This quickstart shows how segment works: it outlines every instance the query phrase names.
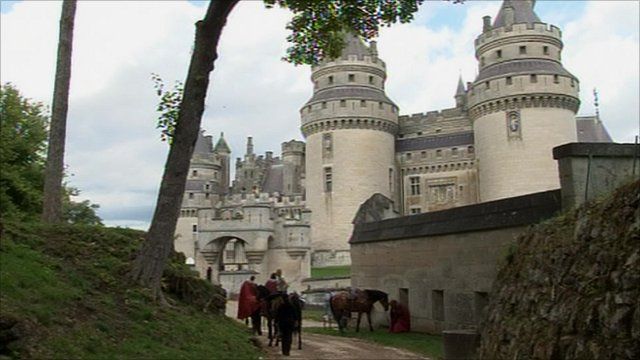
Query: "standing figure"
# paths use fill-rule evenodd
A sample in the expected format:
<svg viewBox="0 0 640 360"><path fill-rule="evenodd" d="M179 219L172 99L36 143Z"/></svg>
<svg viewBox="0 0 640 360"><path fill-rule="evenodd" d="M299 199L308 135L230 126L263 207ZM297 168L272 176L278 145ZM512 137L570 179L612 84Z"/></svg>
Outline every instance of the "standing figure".
<svg viewBox="0 0 640 360"><path fill-rule="evenodd" d="M249 280L244 281L241 287L239 296L238 301L238 307L237 318L241 320L246 319L252 315L259 307L259 303L257 297L257 290L256 285L254 282L256 276L251 276Z"/></svg>
<svg viewBox="0 0 640 360"><path fill-rule="evenodd" d="M269 280L265 283L265 287L268 289L270 294L274 294L278 292L278 284L277 277L276 273L272 273L270 276Z"/></svg>
<svg viewBox="0 0 640 360"><path fill-rule="evenodd" d="M395 300L389 302L390 308L390 323L389 332L393 333L410 332L410 316L409 309L404 305L400 303Z"/></svg>
<svg viewBox="0 0 640 360"><path fill-rule="evenodd" d="M277 269L276 273L277 279L277 291L281 293L286 294L289 285L288 284L285 280L282 274L282 270L281 269Z"/></svg>

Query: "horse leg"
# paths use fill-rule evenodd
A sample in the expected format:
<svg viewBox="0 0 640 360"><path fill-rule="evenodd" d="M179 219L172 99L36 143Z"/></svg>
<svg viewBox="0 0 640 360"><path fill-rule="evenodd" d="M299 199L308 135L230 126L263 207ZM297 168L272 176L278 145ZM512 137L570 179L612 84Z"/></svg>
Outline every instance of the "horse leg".
<svg viewBox="0 0 640 360"><path fill-rule="evenodd" d="M365 313L367 314L367 318L369 325L370 331L373 331L373 328L371 322L371 317L370 312Z"/></svg>
<svg viewBox="0 0 640 360"><path fill-rule="evenodd" d="M272 346L273 338L273 319L270 317L267 318L268 331L269 341L268 346L270 347Z"/></svg>
<svg viewBox="0 0 640 360"><path fill-rule="evenodd" d="M301 336L301 328L302 330L301 319L298 323L298 349L300 350L302 349Z"/></svg>
<svg viewBox="0 0 640 360"><path fill-rule="evenodd" d="M356 331L357 332L359 332L359 328L361 321L361 317L362 313L360 312L358 312L357 322Z"/></svg>

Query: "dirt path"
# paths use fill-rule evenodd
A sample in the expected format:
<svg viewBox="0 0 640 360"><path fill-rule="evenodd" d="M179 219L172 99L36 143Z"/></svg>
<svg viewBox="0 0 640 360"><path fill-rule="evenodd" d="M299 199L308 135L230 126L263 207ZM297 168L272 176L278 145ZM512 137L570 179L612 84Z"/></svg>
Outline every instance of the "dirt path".
<svg viewBox="0 0 640 360"><path fill-rule="evenodd" d="M264 345L267 355L267 359L289 359L293 360L304 359L392 359L430 359L405 350L375 344L357 339L346 338L342 338L325 335L306 333L303 330L302 341L302 350L298 350L297 345L297 338L293 344L290 356L282 356L280 348L268 347L265 342L266 336L260 337Z"/></svg>
<svg viewBox="0 0 640 360"><path fill-rule="evenodd" d="M266 335L260 336L258 338L266 352L266 359L289 359L293 360L304 359L376 359L430 359L423 356L404 350L371 343L362 340L309 333L303 331L302 338L303 349L298 351L297 344L297 337L293 342L290 356L282 356L280 347L267 347L268 339ZM228 301L226 314L230 317L235 318L237 311L237 301ZM322 327L322 323L309 320L304 320L303 326L307 326Z"/></svg>

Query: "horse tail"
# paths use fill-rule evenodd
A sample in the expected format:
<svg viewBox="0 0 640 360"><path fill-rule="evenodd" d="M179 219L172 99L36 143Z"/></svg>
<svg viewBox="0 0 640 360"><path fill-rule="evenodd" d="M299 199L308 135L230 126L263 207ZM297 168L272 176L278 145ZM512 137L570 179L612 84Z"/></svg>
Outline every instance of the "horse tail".
<svg viewBox="0 0 640 360"><path fill-rule="evenodd" d="M338 324L340 320L340 318L338 315L339 315L336 310L333 303L333 300L335 296L336 295L332 294L329 299L329 303L331 312L334 319Z"/></svg>

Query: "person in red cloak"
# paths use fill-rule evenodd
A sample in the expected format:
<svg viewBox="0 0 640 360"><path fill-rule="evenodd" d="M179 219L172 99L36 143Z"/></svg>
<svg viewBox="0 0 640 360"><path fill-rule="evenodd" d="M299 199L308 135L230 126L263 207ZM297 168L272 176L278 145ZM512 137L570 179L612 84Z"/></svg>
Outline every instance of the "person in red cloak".
<svg viewBox="0 0 640 360"><path fill-rule="evenodd" d="M251 276L249 280L244 281L241 287L239 296L238 301L238 307L237 318L242 320L250 317L259 307L259 303L257 297L257 290L256 285L254 282L256 276Z"/></svg>
<svg viewBox="0 0 640 360"><path fill-rule="evenodd" d="M389 303L390 307L390 323L389 332L393 333L410 332L410 315L409 310L406 306L402 304L397 302L396 300L393 300Z"/></svg>

